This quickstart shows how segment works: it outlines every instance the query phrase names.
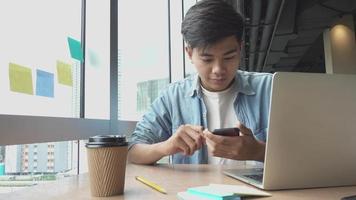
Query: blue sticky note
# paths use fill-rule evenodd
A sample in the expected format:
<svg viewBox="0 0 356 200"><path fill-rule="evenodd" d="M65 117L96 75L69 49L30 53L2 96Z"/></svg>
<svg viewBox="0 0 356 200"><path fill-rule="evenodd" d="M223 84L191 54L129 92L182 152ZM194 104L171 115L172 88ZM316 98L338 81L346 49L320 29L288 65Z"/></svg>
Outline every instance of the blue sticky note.
<svg viewBox="0 0 356 200"><path fill-rule="evenodd" d="M68 44L70 52L72 58L77 60L79 61L83 61L83 50L82 50L80 41L74 39L70 37L68 37L67 40L68 40Z"/></svg>
<svg viewBox="0 0 356 200"><path fill-rule="evenodd" d="M37 69L37 73L36 90L36 95L41 96L50 97L54 97L54 75L55 74L40 70Z"/></svg>

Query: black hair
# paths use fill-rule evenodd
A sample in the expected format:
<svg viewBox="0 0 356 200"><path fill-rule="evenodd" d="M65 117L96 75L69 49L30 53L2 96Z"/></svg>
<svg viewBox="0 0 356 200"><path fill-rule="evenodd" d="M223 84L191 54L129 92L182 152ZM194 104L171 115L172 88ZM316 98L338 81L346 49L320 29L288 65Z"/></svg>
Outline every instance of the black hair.
<svg viewBox="0 0 356 200"><path fill-rule="evenodd" d="M190 48L204 48L209 46L228 36L235 36L238 42L242 42L242 37L244 26L242 17L232 6L221 0L201 0L189 9L184 18L181 28L181 32L185 41Z"/></svg>

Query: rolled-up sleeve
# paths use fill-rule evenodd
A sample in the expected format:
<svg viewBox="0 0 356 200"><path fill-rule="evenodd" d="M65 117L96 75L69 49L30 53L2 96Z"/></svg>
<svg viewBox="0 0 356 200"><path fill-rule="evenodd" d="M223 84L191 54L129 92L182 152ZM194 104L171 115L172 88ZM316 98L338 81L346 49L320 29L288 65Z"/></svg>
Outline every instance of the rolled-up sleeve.
<svg viewBox="0 0 356 200"><path fill-rule="evenodd" d="M165 92L153 102L148 112L143 116L142 120L138 122L134 131L129 140L129 149L136 144L152 144L164 141L170 137L172 133L172 122L170 112L171 114L171 104L168 97L168 93Z"/></svg>

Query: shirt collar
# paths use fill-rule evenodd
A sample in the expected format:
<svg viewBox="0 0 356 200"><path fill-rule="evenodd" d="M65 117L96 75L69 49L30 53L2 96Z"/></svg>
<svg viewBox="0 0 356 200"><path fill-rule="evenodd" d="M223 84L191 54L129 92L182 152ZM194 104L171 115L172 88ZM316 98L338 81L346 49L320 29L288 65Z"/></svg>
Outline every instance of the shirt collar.
<svg viewBox="0 0 356 200"><path fill-rule="evenodd" d="M236 89L236 93L242 93L246 95L255 95L256 93L252 87L249 82L248 77L242 75L243 71L242 73L239 69L235 76L235 81L234 86ZM197 73L191 76L193 80L191 89L188 91L187 95L191 97L192 97L195 95L197 95L199 97L203 96L202 95L202 90L200 86L200 80L198 75Z"/></svg>

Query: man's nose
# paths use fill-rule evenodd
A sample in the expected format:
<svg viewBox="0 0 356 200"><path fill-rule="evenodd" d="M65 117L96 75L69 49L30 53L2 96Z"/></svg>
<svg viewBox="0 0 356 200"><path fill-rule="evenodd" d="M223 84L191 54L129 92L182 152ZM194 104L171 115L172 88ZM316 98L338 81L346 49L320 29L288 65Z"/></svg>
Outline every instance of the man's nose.
<svg viewBox="0 0 356 200"><path fill-rule="evenodd" d="M223 62L219 61L218 61L214 63L212 70L213 73L217 73L218 74L222 73L226 70L223 64Z"/></svg>

